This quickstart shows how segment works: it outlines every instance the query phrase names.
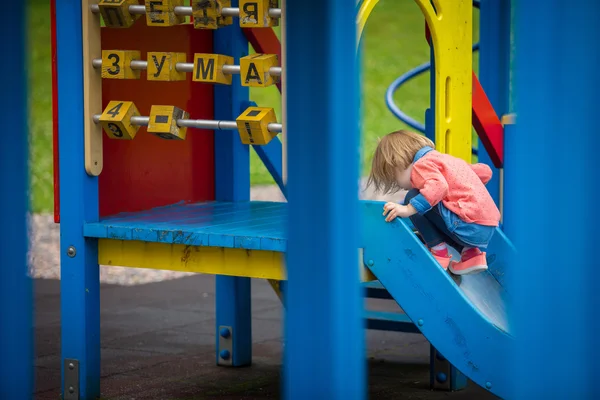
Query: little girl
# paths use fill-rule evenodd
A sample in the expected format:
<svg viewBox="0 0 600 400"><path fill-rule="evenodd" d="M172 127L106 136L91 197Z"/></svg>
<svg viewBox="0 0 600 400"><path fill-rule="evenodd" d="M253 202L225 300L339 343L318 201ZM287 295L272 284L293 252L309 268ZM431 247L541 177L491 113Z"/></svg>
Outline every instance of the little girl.
<svg viewBox="0 0 600 400"><path fill-rule="evenodd" d="M388 223L398 217L411 219L432 254L445 271L448 267L453 274L461 275L479 272L488 269L484 250L487 246L500 220L500 213L485 186L492 176L492 170L485 164L469 164L461 159L435 151L433 142L427 138L414 132L401 130L387 135L379 142L373 158L372 169L367 185L374 185L376 190L385 193L391 193L403 189L409 190L403 205L389 202L385 204L383 213ZM462 253L460 262L450 262L448 244Z"/></svg>

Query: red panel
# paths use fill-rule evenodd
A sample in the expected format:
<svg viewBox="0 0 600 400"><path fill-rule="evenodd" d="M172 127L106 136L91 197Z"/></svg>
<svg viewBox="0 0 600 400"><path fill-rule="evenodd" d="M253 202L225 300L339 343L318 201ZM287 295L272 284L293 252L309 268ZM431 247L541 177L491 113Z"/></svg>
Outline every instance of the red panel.
<svg viewBox="0 0 600 400"><path fill-rule="evenodd" d="M52 69L52 107L53 129L53 178L54 200L54 223L60 223L60 204L59 181L59 162L58 133L58 93L57 70L57 57L56 34L56 17L55 0L50 0L51 32L51 47Z"/></svg>
<svg viewBox="0 0 600 400"><path fill-rule="evenodd" d="M133 141L111 140L104 136L104 167L99 179L99 197L100 215L104 216L122 212L133 212L183 201L202 201L214 199L214 147L213 132L188 129L186 141L167 141L147 133L146 128L141 128ZM103 108L112 100L133 101L142 115L148 116L152 105L174 105L188 111L193 119L210 119L214 118L213 105L213 85L191 82L191 73L187 73L187 80L178 82L147 81L145 71L142 71L140 80L103 80ZM102 28L102 49L140 50L142 59L147 60L147 51L187 52L187 62L193 62L193 53L212 53L212 32L205 30L195 30L191 24L167 28L147 27L144 19L140 18L133 27L126 29L114 29Z"/></svg>
<svg viewBox="0 0 600 400"><path fill-rule="evenodd" d="M277 54L279 60L281 61L281 46L280 42L272 28L268 29L262 28L245 28L243 31L248 41L257 53L272 54ZM281 83L277 83L277 87L281 93Z"/></svg>
<svg viewBox="0 0 600 400"><path fill-rule="evenodd" d="M500 120L477 78L473 71L472 76L473 95L472 96L472 115L473 125L481 141L489 155L495 167L501 168L503 164L503 143L503 127Z"/></svg>

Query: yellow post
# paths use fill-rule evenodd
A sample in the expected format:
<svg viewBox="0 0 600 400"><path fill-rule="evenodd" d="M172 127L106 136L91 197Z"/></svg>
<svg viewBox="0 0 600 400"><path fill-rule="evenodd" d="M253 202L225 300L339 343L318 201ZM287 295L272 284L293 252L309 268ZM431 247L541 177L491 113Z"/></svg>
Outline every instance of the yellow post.
<svg viewBox="0 0 600 400"><path fill-rule="evenodd" d="M472 0L415 0L421 9L430 29L435 60L435 138L437 150L441 152L451 154L471 163L472 133L472 102Z"/></svg>

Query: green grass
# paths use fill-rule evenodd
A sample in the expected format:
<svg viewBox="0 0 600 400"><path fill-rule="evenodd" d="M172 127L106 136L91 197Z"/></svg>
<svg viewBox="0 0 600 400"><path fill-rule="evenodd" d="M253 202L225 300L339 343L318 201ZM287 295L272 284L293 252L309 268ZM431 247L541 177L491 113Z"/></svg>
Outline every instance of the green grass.
<svg viewBox="0 0 600 400"><path fill-rule="evenodd" d="M363 119L362 148L363 174L368 172L370 158L379 137L391 131L407 127L389 113L384 100L385 92L390 83L400 75L429 60L429 49L424 37L424 19L415 1L381 0L365 27L363 45ZM29 18L30 72L30 103L32 207L34 212L51 212L53 195L52 180L52 132L50 34L49 9L48 0L29 0L31 5ZM395 99L401 108L414 118L422 122L429 102L429 74L425 73L404 86L396 92ZM258 105L274 107L279 118L281 114L281 100L277 87L251 89L251 97ZM274 182L254 152L251 153L251 179L253 184L268 184ZM478 40L478 14L476 11L474 23L474 41ZM476 67L478 60L476 54L473 61Z"/></svg>

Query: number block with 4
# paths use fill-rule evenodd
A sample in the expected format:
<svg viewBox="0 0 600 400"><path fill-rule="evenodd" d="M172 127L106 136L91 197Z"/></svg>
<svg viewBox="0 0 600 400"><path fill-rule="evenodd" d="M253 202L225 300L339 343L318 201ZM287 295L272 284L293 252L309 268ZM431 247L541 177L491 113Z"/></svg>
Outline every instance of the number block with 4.
<svg viewBox="0 0 600 400"><path fill-rule="evenodd" d="M179 127L176 120L189 118L189 113L175 106L169 106L153 105L150 112L149 123L147 129L148 132L163 139L174 140L185 140L187 128L185 127Z"/></svg>
<svg viewBox="0 0 600 400"><path fill-rule="evenodd" d="M100 123L109 138L113 139L132 140L135 136L140 127L131 123L131 118L140 114L134 103L129 101L110 101L100 117Z"/></svg>
<svg viewBox="0 0 600 400"><path fill-rule="evenodd" d="M140 71L131 68L131 60L140 60L141 56L141 51L123 50L102 50L102 70L101 75L103 79L140 79Z"/></svg>
<svg viewBox="0 0 600 400"><path fill-rule="evenodd" d="M136 20L141 16L139 15L134 15L129 12L129 6L134 5L138 5L138 0L100 0L98 4L100 12L106 26L110 28L130 28Z"/></svg>
<svg viewBox="0 0 600 400"><path fill-rule="evenodd" d="M248 107L236 120L237 126L242 143L254 145L266 145L278 134L275 132L270 132L268 129L268 124L277 122L275 113L273 108L255 107Z"/></svg>
<svg viewBox="0 0 600 400"><path fill-rule="evenodd" d="M254 54L240 58L240 65L241 83L243 86L258 87L267 87L278 82L278 77L270 75L270 68L278 66L278 57L274 54Z"/></svg>
<svg viewBox="0 0 600 400"><path fill-rule="evenodd" d="M221 15L222 9L227 7L231 7L231 0L191 0L192 6L192 14L195 29L217 29L224 26L231 25L233 22L232 17Z"/></svg>
<svg viewBox="0 0 600 400"><path fill-rule="evenodd" d="M239 0L240 18L240 27L247 28L261 28L278 26L279 22L279 18L272 18L269 14L269 8L278 8L278 0Z"/></svg>
<svg viewBox="0 0 600 400"><path fill-rule="evenodd" d="M181 24L185 22L185 16L175 14L175 7L184 6L184 0L145 0L146 14L146 21L148 26L168 27Z"/></svg>

